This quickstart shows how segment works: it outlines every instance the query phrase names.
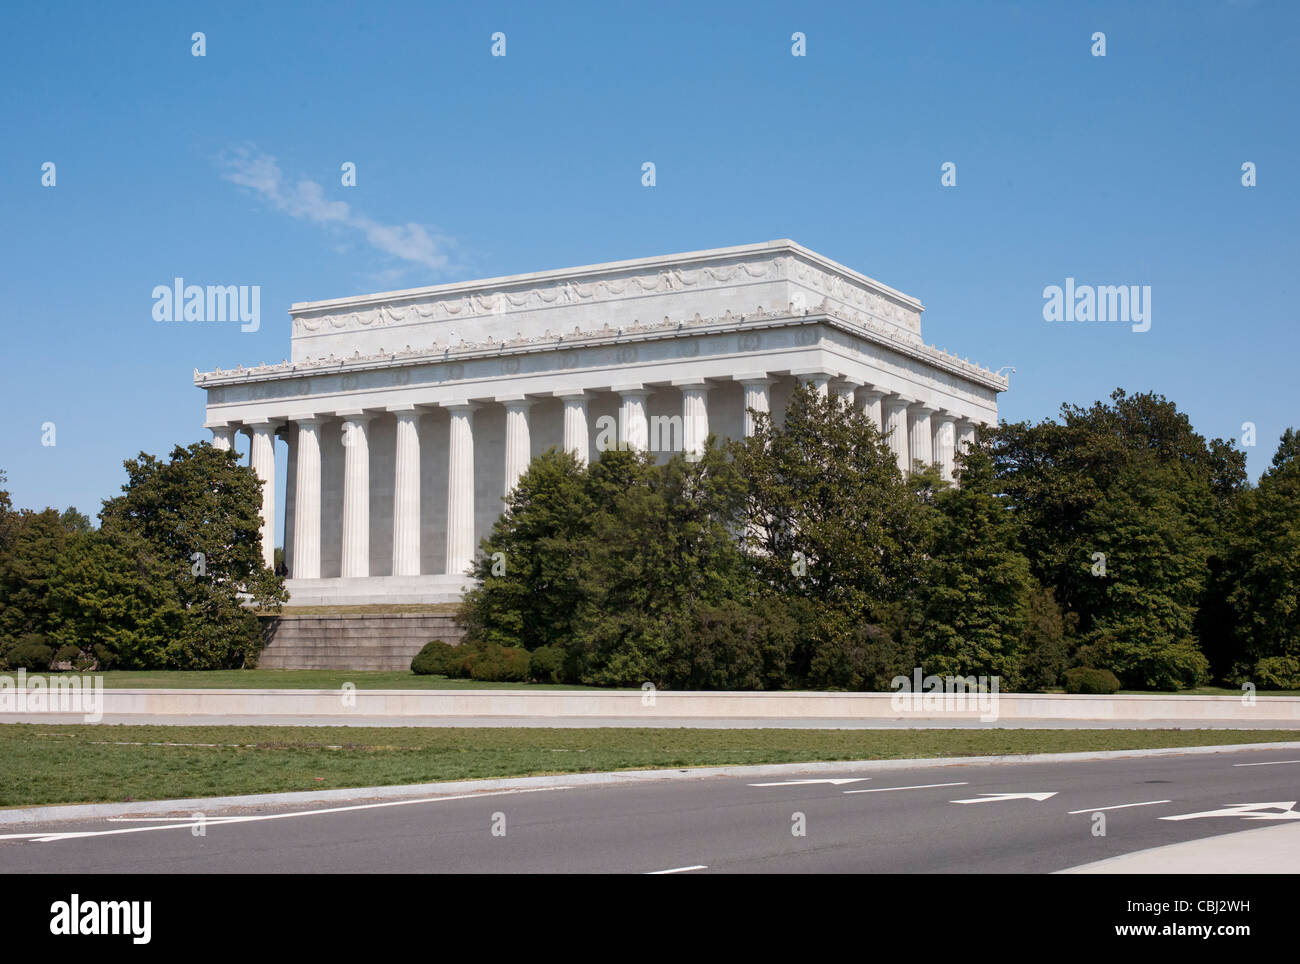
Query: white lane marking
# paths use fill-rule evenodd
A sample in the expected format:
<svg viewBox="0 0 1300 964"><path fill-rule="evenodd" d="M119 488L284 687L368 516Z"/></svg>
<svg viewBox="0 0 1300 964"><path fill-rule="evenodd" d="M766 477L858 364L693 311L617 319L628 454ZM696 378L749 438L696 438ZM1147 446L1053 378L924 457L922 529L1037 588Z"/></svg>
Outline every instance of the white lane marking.
<svg viewBox="0 0 1300 964"><path fill-rule="evenodd" d="M1234 767L1262 766L1273 765L1296 764L1300 764L1300 760L1293 760L1287 761L1275 761L1233 764Z"/></svg>
<svg viewBox="0 0 1300 964"><path fill-rule="evenodd" d="M1172 800L1159 800L1155 801L1141 802L1101 807L1088 808L1067 812L1071 815L1106 811L1120 809L1170 803Z"/></svg>
<svg viewBox="0 0 1300 964"><path fill-rule="evenodd" d="M667 869L664 870L649 872L645 875L659 875L672 874L698 870L707 869L707 865L693 865Z"/></svg>
<svg viewBox="0 0 1300 964"><path fill-rule="evenodd" d="M872 778L825 778L823 779L806 779L765 783L757 783L747 784L751 787L780 787L819 784L841 785L870 780Z"/></svg>
<svg viewBox="0 0 1300 964"><path fill-rule="evenodd" d="M574 789L566 786L526 788L478 793L392 801L270 814L239 816L215 816L198 820L191 817L179 821L157 825L98 831L24 833L0 835L0 839L28 839L44 843L76 838L95 837L213 825L255 822L392 807L509 795Z"/></svg>
<svg viewBox="0 0 1300 964"><path fill-rule="evenodd" d="M865 789L842 791L846 794L884 792L900 790L909 790L948 787L965 785L969 785L969 782L959 782L955 783L944 783L927 785L905 786Z"/></svg>
<svg viewBox="0 0 1300 964"><path fill-rule="evenodd" d="M1300 813L1292 809L1297 801L1290 802L1256 803L1225 805L1222 809L1181 815L1165 816L1158 819L1173 821L1212 817L1225 817L1238 816L1248 820L1283 820L1300 819ZM1277 813L1263 813L1258 811L1277 810Z"/></svg>
<svg viewBox="0 0 1300 964"><path fill-rule="evenodd" d="M964 804L991 802L999 802L1008 800L1029 799L1041 802L1057 794L1055 792L1025 792L1021 793L1005 793L983 794L975 798L949 801L953 803Z"/></svg>

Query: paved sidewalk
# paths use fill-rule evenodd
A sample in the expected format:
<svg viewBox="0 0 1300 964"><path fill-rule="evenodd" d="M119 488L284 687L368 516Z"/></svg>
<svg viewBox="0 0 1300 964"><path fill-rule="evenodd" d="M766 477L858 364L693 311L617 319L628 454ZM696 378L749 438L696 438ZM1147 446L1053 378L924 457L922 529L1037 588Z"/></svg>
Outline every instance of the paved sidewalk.
<svg viewBox="0 0 1300 964"><path fill-rule="evenodd" d="M1159 847L1119 856L1059 871L1066 874L1294 874L1300 871L1300 822L1289 821L1283 825L1254 829Z"/></svg>

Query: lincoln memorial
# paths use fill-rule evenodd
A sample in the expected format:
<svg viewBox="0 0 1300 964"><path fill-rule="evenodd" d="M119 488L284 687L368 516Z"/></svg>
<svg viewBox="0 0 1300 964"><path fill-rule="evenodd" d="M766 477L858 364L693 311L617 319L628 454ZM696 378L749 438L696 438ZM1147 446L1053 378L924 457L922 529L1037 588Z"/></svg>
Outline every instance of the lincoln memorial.
<svg viewBox="0 0 1300 964"><path fill-rule="evenodd" d="M780 419L794 386L801 380L860 409L882 429L902 471L933 462L951 478L954 451L997 420L997 395L1008 387L1006 378L921 340L921 302L787 240L292 305L291 358L278 364L195 373L195 384L207 393L205 424L218 447L233 448L237 431L250 435L250 465L263 481L263 551L273 561L277 512L282 512L290 605L442 602L460 598L477 545L503 509L503 499L536 454L560 445L584 461L617 444L660 452L697 452L709 434L735 438L751 432L752 409ZM285 505L277 505L277 462L285 473Z"/></svg>

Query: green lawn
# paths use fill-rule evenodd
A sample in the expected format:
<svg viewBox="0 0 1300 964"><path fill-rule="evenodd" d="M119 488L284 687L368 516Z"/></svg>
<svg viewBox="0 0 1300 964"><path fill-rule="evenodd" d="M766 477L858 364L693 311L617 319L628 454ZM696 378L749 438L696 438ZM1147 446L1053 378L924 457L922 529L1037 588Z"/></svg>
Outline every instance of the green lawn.
<svg viewBox="0 0 1300 964"><path fill-rule="evenodd" d="M1290 741L1298 736L1294 731L1118 730L750 730L644 729L215 727L9 724L0 727L0 806L124 801L402 784L536 774L723 765L1081 751Z"/></svg>

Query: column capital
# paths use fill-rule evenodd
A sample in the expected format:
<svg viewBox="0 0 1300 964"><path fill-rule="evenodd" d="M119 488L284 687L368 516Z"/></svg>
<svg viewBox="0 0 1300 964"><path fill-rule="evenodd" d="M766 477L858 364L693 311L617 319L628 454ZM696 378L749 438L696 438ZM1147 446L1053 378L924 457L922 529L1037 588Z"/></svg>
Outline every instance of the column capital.
<svg viewBox="0 0 1300 964"><path fill-rule="evenodd" d="M318 428L330 420L329 416L322 414L307 415L291 417L287 420L301 427L314 428Z"/></svg>
<svg viewBox="0 0 1300 964"><path fill-rule="evenodd" d="M402 416L418 416L423 413L421 407L413 403L402 403L400 404L390 405L385 408L386 413Z"/></svg>
<svg viewBox="0 0 1300 964"><path fill-rule="evenodd" d="M694 390L707 392L711 387L704 378L683 378L681 379L674 379L671 383L674 388L685 390Z"/></svg>
<svg viewBox="0 0 1300 964"><path fill-rule="evenodd" d="M454 399L440 402L437 403L438 407L444 408L455 414L470 414L481 407L480 403L465 399Z"/></svg>
<svg viewBox="0 0 1300 964"><path fill-rule="evenodd" d="M508 408L512 408L518 410L526 410L536 403L538 399L531 398L522 394L509 394L494 397L494 401L504 405Z"/></svg>
<svg viewBox="0 0 1300 964"><path fill-rule="evenodd" d="M909 412L919 418L934 414L937 410L926 402L916 401L908 405Z"/></svg>
<svg viewBox="0 0 1300 964"><path fill-rule="evenodd" d="M611 392L624 396L648 396L653 393L652 389L646 388L644 383L626 383L626 384L611 386Z"/></svg>
<svg viewBox="0 0 1300 964"><path fill-rule="evenodd" d="M591 393L588 389L582 388L568 388L556 390L551 393L551 396L566 399L585 399L589 397Z"/></svg>
<svg viewBox="0 0 1300 964"><path fill-rule="evenodd" d="M884 392L883 397L884 401L893 405L900 405L904 407L909 407L914 404L917 404L917 399L905 394L897 392Z"/></svg>
<svg viewBox="0 0 1300 964"><path fill-rule="evenodd" d="M336 416L350 422L365 423L375 417L376 413L359 410L340 410L333 413Z"/></svg>
<svg viewBox="0 0 1300 964"><path fill-rule="evenodd" d="M823 368L815 367L809 368L792 369L790 373L793 377L804 379L826 379L828 382L837 376Z"/></svg>
<svg viewBox="0 0 1300 964"><path fill-rule="evenodd" d="M244 421L239 430L252 434L255 430L269 431L273 431L283 423L286 419L275 417L260 417Z"/></svg>

